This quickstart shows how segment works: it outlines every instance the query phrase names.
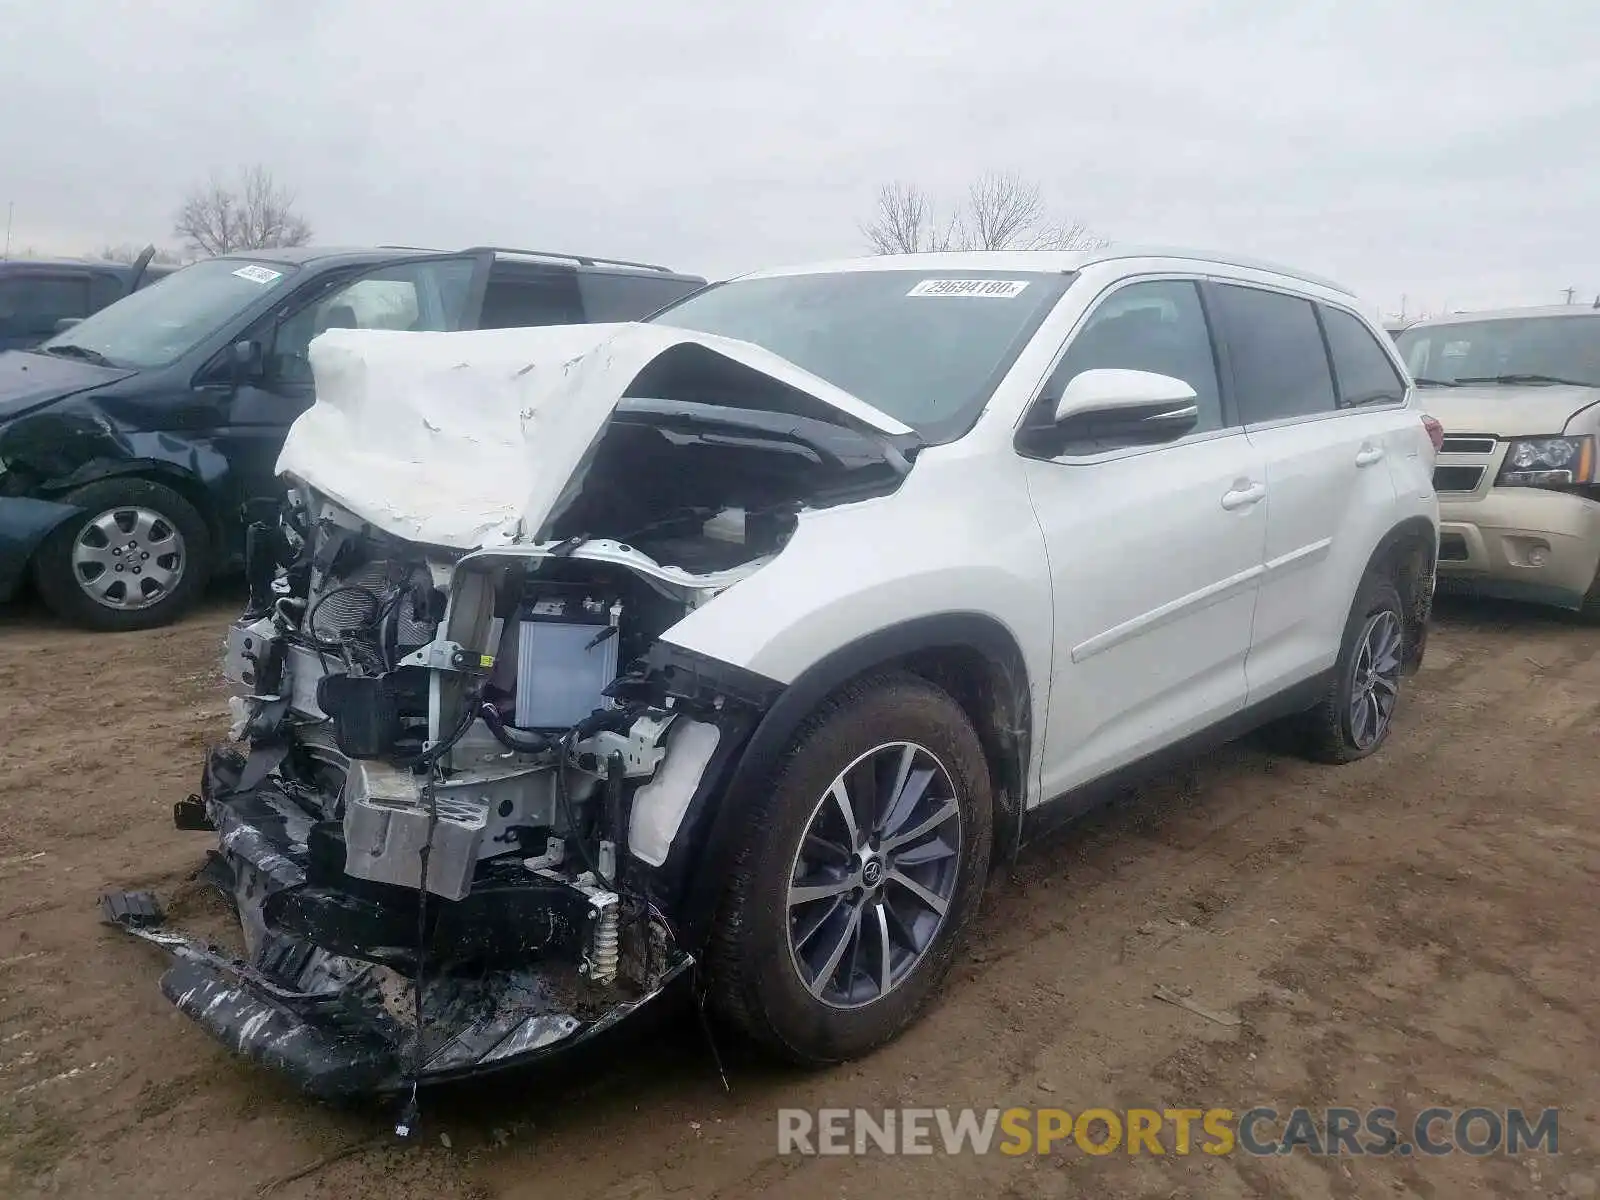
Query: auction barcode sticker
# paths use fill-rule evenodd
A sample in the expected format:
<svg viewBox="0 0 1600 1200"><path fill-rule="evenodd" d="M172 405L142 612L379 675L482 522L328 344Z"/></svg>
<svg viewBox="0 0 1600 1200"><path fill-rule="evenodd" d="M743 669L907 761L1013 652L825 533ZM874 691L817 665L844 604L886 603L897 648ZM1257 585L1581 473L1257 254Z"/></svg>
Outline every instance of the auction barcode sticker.
<svg viewBox="0 0 1600 1200"><path fill-rule="evenodd" d="M907 297L957 297L1012 298L1021 293L1028 285L1028 281L987 279L926 279L913 286L907 293Z"/></svg>
<svg viewBox="0 0 1600 1200"><path fill-rule="evenodd" d="M243 279L260 284L269 284L282 277L282 272L263 266L252 264L236 270L231 273Z"/></svg>

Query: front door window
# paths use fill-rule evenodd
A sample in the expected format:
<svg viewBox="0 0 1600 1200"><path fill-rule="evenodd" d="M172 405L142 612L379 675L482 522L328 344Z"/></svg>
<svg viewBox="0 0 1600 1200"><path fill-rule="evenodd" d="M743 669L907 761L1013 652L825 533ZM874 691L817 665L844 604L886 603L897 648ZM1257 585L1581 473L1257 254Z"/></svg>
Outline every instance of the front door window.
<svg viewBox="0 0 1600 1200"><path fill-rule="evenodd" d="M366 274L301 308L280 325L268 351L268 379L285 386L312 383L308 348L315 337L331 328L455 331L467 325L467 306L475 259L462 258L394 264Z"/></svg>

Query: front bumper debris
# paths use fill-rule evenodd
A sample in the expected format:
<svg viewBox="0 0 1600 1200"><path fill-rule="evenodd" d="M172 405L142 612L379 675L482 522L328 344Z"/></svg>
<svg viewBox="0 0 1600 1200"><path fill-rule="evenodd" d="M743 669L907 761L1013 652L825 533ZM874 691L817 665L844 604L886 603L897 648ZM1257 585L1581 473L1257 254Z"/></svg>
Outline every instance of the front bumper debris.
<svg viewBox="0 0 1600 1200"><path fill-rule="evenodd" d="M649 986L603 985L586 980L570 951L572 914L582 912L583 897L537 909L544 895L536 888L522 897L505 887L488 889L476 908L430 898L434 941L507 905L518 935L490 946L491 927L473 948L479 959L469 968L443 964L424 973L421 1032L415 1018L414 973L403 960L412 947L348 946L362 956L353 958L303 934L326 911L355 913L346 931L395 926L378 905L353 901L318 875L313 818L287 794L281 780L226 752L212 753L199 796L177 805L178 824L193 827L201 810L217 831L218 845L202 874L230 900L239 915L244 950L234 953L168 928L160 902L149 893L108 893L101 898L104 919L131 935L163 948L173 959L160 984L168 1000L236 1054L290 1076L304 1091L326 1100L393 1093L412 1081L439 1082L521 1065L572 1048L641 1010L692 964L690 957L672 951L646 974ZM527 928L533 911L545 914L537 936Z"/></svg>
<svg viewBox="0 0 1600 1200"><path fill-rule="evenodd" d="M73 505L21 496L0 496L0 602L8 601L19 589L26 575L29 563L38 547L53 530L80 510Z"/></svg>

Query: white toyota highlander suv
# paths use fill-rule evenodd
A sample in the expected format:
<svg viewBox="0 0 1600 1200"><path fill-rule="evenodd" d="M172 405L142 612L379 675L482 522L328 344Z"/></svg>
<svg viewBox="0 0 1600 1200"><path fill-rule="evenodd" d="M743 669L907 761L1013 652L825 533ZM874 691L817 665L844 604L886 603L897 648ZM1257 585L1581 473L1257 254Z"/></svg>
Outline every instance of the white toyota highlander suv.
<svg viewBox="0 0 1600 1200"><path fill-rule="evenodd" d="M1080 811L1132 776L1276 718L1296 724L1312 757L1337 764L1372 754L1388 736L1404 678L1422 657L1437 552L1436 423L1419 412L1392 342L1340 287L1288 269L1226 257L1116 248L1085 253L1004 253L885 257L758 273L700 290L644 323L452 334L330 331L311 345L318 401L293 428L279 465L294 497L280 525L251 530L252 606L230 633L226 673L239 685L237 748L217 749L177 823L220 833L209 874L239 906L245 951L225 956L166 928L151 896L108 894L109 918L173 950L166 995L230 1046L332 1095L505 1067L570 1044L636 1011L688 968L719 1015L758 1043L802 1063L864 1054L909 1024L940 984L991 870L1043 825Z"/></svg>

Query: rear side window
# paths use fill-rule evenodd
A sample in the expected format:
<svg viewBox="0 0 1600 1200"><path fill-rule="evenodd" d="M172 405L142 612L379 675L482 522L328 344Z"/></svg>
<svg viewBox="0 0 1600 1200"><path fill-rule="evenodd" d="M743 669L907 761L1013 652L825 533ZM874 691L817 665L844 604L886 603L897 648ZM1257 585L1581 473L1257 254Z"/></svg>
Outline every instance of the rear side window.
<svg viewBox="0 0 1600 1200"><path fill-rule="evenodd" d="M126 283L122 277L98 270L90 276L90 291L89 304L91 309L96 311L122 298L126 293Z"/></svg>
<svg viewBox="0 0 1600 1200"><path fill-rule="evenodd" d="M48 337L54 334L56 324L64 318L83 318L89 314L88 282L83 275L61 276L16 275L0 279L0 334L15 337Z"/></svg>
<svg viewBox="0 0 1600 1200"><path fill-rule="evenodd" d="M1236 396L1243 424L1262 423L1335 411L1335 388L1322 335L1311 301L1265 290L1232 285L1217 285L1216 291L1227 340Z"/></svg>
<svg viewBox="0 0 1600 1200"><path fill-rule="evenodd" d="M479 327L485 329L559 325L584 323L584 314L578 290L576 273L572 269L511 265L497 262L492 266L485 293Z"/></svg>
<svg viewBox="0 0 1600 1200"><path fill-rule="evenodd" d="M1196 285L1187 281L1154 281L1131 284L1114 292L1099 304L1073 339L1043 395L1052 406L1075 376L1090 369L1132 369L1164 375L1187 382L1196 392L1199 417L1195 432L1216 430L1223 426L1215 361L1207 322Z"/></svg>
<svg viewBox="0 0 1600 1200"><path fill-rule="evenodd" d="M1405 386L1391 359L1360 320L1341 310L1322 307L1321 312L1337 383L1339 407L1354 407L1372 404L1400 403L1404 400Z"/></svg>
<svg viewBox="0 0 1600 1200"><path fill-rule="evenodd" d="M586 317L589 322L620 322L641 320L703 285L698 283L659 275L632 275L598 271L586 271L579 274L578 281Z"/></svg>

